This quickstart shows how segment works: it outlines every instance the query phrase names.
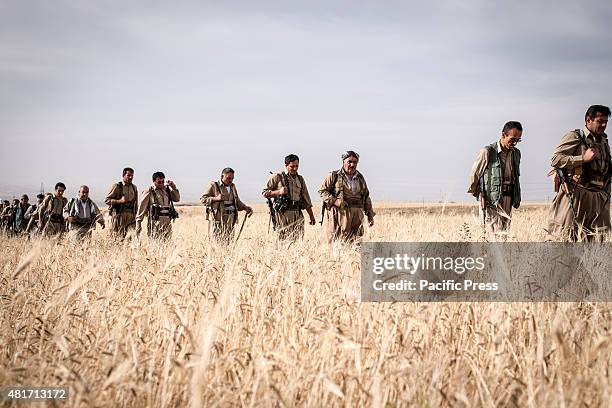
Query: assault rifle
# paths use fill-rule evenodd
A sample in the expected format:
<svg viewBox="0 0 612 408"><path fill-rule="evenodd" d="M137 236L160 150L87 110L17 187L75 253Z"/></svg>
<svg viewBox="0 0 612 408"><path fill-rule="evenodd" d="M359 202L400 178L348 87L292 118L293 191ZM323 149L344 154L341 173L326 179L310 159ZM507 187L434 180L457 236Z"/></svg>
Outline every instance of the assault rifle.
<svg viewBox="0 0 612 408"><path fill-rule="evenodd" d="M482 211L483 231L487 232L486 231L486 193L485 186L484 175L480 177L479 182L479 191L480 207Z"/></svg>
<svg viewBox="0 0 612 408"><path fill-rule="evenodd" d="M565 174L561 168L555 168L556 175L560 186L564 186L569 200L570 208L571 209L574 223L579 227L577 219L577 215L573 203L574 199L573 188L571 190Z"/></svg>
<svg viewBox="0 0 612 408"><path fill-rule="evenodd" d="M271 198L267 198L267 204L269 209L270 217L270 218L268 226L268 232L269 234L270 223L272 223L273 229L273 231L276 231L277 223L276 214L275 210L274 205L272 202ZM274 174L271 170L269 173Z"/></svg>

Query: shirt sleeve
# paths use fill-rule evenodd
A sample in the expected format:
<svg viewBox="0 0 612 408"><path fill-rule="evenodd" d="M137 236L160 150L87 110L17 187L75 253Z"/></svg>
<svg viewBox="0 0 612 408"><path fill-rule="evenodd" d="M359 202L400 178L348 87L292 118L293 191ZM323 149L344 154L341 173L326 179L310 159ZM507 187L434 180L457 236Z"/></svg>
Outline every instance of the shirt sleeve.
<svg viewBox="0 0 612 408"><path fill-rule="evenodd" d="M303 191L304 205L304 209L307 209L312 207L312 203L311 200L307 187L306 183L303 177L300 177L303 185Z"/></svg>
<svg viewBox="0 0 612 408"><path fill-rule="evenodd" d="M113 184L110 188L106 196L105 201L105 202L108 206L112 206L118 204L115 202L121 198L121 197L119 193L119 188L118 190L117 184Z"/></svg>
<svg viewBox="0 0 612 408"><path fill-rule="evenodd" d="M150 199L151 190L149 189L144 192L139 205L137 213L135 219L137 223L141 223L148 211Z"/></svg>
<svg viewBox="0 0 612 408"><path fill-rule="evenodd" d="M570 169L584 164L584 161L582 157L582 153L579 148L581 142L575 132L568 132L562 139L559 145L558 145L553 153L551 160L551 166L557 168L566 168ZM576 155L577 152L581 154Z"/></svg>
<svg viewBox="0 0 612 408"><path fill-rule="evenodd" d="M488 163L488 152L486 148L482 148L479 152L477 157L472 167L470 172L469 179L470 184L467 192L477 197L479 193L479 182L480 178L484 173L487 167Z"/></svg>
<svg viewBox="0 0 612 408"><path fill-rule="evenodd" d="M207 206L211 206L212 204L212 200L215 196L214 191L214 182L211 182L206 189L200 199L201 203Z"/></svg>
<svg viewBox="0 0 612 408"><path fill-rule="evenodd" d="M278 173L275 174L270 176L267 181L265 186L262 192L262 196L264 193L269 192L277 190L277 187L282 176Z"/></svg>
<svg viewBox="0 0 612 408"><path fill-rule="evenodd" d="M169 199L174 202L179 202L180 200L180 193L178 189L179 188L170 188L170 190Z"/></svg>
<svg viewBox="0 0 612 408"><path fill-rule="evenodd" d="M330 204L336 198L332 195L333 183L333 172L330 172L325 178L318 191L319 195L323 201Z"/></svg>
<svg viewBox="0 0 612 408"><path fill-rule="evenodd" d="M235 196L237 209L238 211L242 211L246 210L247 206L240 200L237 190L237 188L234 183L233 188L233 192Z"/></svg>
<svg viewBox="0 0 612 408"><path fill-rule="evenodd" d="M362 175L362 178L364 186L364 193L363 193L365 198L364 201L364 211L369 221L373 220L373 219L376 214L373 209L372 201L371 201L369 189L365 180Z"/></svg>

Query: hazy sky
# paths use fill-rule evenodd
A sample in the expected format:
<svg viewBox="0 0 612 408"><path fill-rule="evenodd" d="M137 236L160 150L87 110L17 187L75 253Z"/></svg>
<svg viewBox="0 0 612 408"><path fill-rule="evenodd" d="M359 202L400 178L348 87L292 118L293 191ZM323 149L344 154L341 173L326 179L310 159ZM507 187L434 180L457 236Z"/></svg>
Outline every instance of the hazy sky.
<svg viewBox="0 0 612 408"><path fill-rule="evenodd" d="M399 1L208 2L114 1L0 1L0 172L4 189L17 186L35 191L43 181L48 190L57 180L65 181L72 196L79 184L90 184L93 198L101 200L110 184L120 179L124 165L136 168L135 183L142 189L149 185L152 171L162 170L179 185L185 201L196 201L208 181L216 178L224 166L234 167L239 192L250 204L263 202L258 196L270 170L281 170L285 154L296 153L313 197L327 171L340 166L339 154L350 147L361 154L360 168L366 177L374 200L467 200L467 174L479 148L496 140L505 121L518 119L524 125L522 177L524 200L542 200L553 195L547 172L552 149L565 132L583 125L584 112L591 103L612 104L612 1L493 1L477 0L421 2Z"/></svg>

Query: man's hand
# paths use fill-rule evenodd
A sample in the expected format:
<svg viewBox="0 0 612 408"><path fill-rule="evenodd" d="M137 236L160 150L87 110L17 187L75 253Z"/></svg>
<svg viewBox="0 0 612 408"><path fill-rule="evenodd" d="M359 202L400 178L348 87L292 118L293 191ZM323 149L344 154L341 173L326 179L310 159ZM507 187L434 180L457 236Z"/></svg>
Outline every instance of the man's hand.
<svg viewBox="0 0 612 408"><path fill-rule="evenodd" d="M220 192L218 195L213 198L213 201L218 202L224 201L223 200L223 196Z"/></svg>
<svg viewBox="0 0 612 408"><path fill-rule="evenodd" d="M174 191L176 189L176 185L175 184L172 180L168 180L167 183L167 185L171 187Z"/></svg>
<svg viewBox="0 0 612 408"><path fill-rule="evenodd" d="M247 206L245 209L247 217L250 217L253 213L253 211L251 207Z"/></svg>
<svg viewBox="0 0 612 408"><path fill-rule="evenodd" d="M283 195L287 195L288 193L288 188L286 187L281 187L281 188L277 190L277 195L281 196Z"/></svg>
<svg viewBox="0 0 612 408"><path fill-rule="evenodd" d="M310 216L309 218L310 218L309 224L311 225L315 225L316 224L316 220L315 220L314 216Z"/></svg>
<svg viewBox="0 0 612 408"><path fill-rule="evenodd" d="M72 216L69 216L68 218L68 222L71 223L77 222L76 221L76 217Z"/></svg>
<svg viewBox="0 0 612 408"><path fill-rule="evenodd" d="M338 198L336 199L335 200L333 204L335 207L340 208L342 207L342 199Z"/></svg>
<svg viewBox="0 0 612 408"><path fill-rule="evenodd" d="M125 197L126 196L122 196L121 199L117 200L116 203L119 204L125 204L127 201Z"/></svg>
<svg viewBox="0 0 612 408"><path fill-rule="evenodd" d="M272 191L268 191L264 192L263 196L267 199L272 198L273 196L273 195Z"/></svg>
<svg viewBox="0 0 612 408"><path fill-rule="evenodd" d="M599 153L597 149L595 148L588 148L584 153L582 157L585 163L586 162L590 162L592 161L599 156Z"/></svg>

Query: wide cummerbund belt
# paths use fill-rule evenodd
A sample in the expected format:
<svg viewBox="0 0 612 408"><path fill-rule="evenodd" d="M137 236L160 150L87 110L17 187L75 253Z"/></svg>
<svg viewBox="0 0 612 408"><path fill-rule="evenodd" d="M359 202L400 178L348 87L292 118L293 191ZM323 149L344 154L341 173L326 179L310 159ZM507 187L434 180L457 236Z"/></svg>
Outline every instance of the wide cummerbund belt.
<svg viewBox="0 0 612 408"><path fill-rule="evenodd" d="M54 213L50 215L49 221L53 223L63 223L64 221L62 214L56 214Z"/></svg>
<svg viewBox="0 0 612 408"><path fill-rule="evenodd" d="M362 208L363 206L363 200L358 198L351 199L349 198L345 198L344 201L348 207L353 207Z"/></svg>

